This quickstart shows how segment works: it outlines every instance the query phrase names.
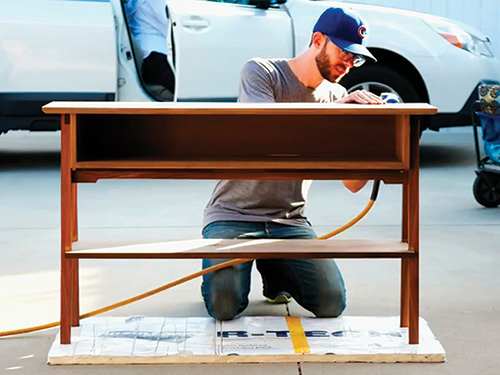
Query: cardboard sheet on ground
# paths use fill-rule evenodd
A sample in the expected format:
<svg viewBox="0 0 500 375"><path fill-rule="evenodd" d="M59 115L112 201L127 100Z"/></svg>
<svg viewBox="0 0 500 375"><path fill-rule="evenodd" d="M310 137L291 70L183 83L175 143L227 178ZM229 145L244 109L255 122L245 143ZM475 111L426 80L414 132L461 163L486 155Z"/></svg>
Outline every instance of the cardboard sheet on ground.
<svg viewBox="0 0 500 375"><path fill-rule="evenodd" d="M84 364L199 363L305 362L444 362L445 351L431 331L424 319L420 318L420 345L408 345L408 330L399 326L399 317L368 317L314 318L296 318L272 316L244 317L230 321L219 322L213 319L192 317L184 318L132 316L128 317L97 317L83 320L80 327L72 329L72 345L60 345L58 334L49 353L49 364Z"/></svg>

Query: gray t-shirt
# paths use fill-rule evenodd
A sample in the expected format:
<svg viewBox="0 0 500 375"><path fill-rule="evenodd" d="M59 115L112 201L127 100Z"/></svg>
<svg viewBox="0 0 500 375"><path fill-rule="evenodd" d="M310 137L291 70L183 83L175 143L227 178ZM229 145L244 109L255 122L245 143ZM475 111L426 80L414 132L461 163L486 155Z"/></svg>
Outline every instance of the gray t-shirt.
<svg viewBox="0 0 500 375"><path fill-rule="evenodd" d="M287 180L261 181L222 180L217 183L204 212L204 226L216 221L231 221L274 222L288 225L301 226L309 226L304 211L307 196L311 181L291 181ZM325 80L315 89L309 88L302 84L291 69L287 61L282 59L278 60L252 59L243 66L240 79L239 102L318 102L329 103L346 96L346 89L340 85L332 83Z"/></svg>

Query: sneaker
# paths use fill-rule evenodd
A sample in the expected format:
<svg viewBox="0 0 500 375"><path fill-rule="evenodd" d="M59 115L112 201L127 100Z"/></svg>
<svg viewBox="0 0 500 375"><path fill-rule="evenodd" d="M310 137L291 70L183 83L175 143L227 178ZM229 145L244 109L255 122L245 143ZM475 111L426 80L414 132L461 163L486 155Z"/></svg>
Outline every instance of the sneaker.
<svg viewBox="0 0 500 375"><path fill-rule="evenodd" d="M292 299L291 295L287 292L283 291L279 291L274 297L274 298L269 297L265 297L267 302L273 304L281 304L290 303Z"/></svg>

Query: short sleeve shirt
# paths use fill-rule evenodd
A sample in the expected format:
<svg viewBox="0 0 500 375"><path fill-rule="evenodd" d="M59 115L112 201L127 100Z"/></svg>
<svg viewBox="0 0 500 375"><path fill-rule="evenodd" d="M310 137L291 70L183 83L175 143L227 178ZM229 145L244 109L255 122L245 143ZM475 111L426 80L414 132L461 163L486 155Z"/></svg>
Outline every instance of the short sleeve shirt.
<svg viewBox="0 0 500 375"><path fill-rule="evenodd" d="M270 181L254 180L245 181L237 180L222 180L217 182L211 197L204 211L204 226L216 221L231 221L274 222L286 225L303 226L309 226L304 210L311 181L294 181L282 180ZM252 59L244 65L240 77L239 102L315 102L330 103L342 98L347 95L345 88L341 85L332 83L325 80L315 89L309 88L302 84L290 67L288 61L283 59Z"/></svg>

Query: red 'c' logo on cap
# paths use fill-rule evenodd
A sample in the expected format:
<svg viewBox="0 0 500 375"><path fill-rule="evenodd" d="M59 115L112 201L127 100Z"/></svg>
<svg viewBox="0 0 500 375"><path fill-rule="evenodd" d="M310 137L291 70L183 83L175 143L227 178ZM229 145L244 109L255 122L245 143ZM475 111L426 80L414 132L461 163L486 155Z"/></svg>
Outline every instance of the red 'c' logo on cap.
<svg viewBox="0 0 500 375"><path fill-rule="evenodd" d="M360 38L364 39L367 35L367 28L364 26L360 26L358 30L358 34L360 37Z"/></svg>

